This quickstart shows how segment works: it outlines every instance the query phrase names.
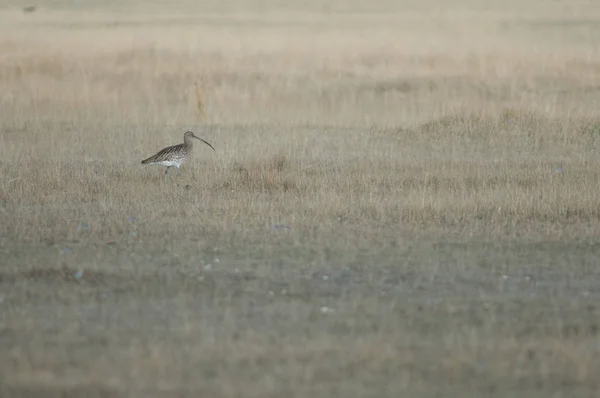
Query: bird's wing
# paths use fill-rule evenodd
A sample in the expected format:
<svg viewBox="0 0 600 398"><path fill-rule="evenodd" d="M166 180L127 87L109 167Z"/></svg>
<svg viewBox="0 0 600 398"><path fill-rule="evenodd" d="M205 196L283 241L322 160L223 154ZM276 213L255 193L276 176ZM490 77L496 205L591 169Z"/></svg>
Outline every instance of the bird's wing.
<svg viewBox="0 0 600 398"><path fill-rule="evenodd" d="M142 164L151 163L167 160L175 156L172 155L179 153L182 149L182 144L166 147L154 155L146 159L141 162Z"/></svg>

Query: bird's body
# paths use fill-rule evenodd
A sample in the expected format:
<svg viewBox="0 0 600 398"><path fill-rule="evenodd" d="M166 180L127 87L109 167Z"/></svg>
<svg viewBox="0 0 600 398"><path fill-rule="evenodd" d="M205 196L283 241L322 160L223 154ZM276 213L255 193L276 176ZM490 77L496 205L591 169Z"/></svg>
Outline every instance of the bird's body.
<svg viewBox="0 0 600 398"><path fill-rule="evenodd" d="M196 136L191 131L187 131L184 135L184 143L182 144L171 146L163 149L154 155L142 161L141 164L154 164L166 167L165 174L167 174L169 167L176 167L180 173L180 167L186 160L192 151L193 145L193 138L200 140L215 150L210 143Z"/></svg>

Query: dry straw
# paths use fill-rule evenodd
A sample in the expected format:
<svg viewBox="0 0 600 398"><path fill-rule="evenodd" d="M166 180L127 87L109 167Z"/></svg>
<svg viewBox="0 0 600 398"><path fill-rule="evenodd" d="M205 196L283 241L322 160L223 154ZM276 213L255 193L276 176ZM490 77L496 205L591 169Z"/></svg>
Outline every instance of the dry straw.
<svg viewBox="0 0 600 398"><path fill-rule="evenodd" d="M204 119L205 115L205 111L204 102L202 98L201 91L199 86L197 82L194 82L195 87L196 101L196 106L198 110L200 118Z"/></svg>

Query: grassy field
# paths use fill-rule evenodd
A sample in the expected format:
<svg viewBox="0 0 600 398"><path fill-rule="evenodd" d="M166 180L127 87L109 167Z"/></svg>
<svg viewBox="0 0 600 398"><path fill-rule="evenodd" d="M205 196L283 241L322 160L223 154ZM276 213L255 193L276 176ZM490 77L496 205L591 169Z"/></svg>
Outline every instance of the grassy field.
<svg viewBox="0 0 600 398"><path fill-rule="evenodd" d="M391 1L233 1L225 2L53 1L24 13L25 2L0 2L0 397L583 397L600 395L600 157L600 8L595 1ZM188 128L214 145L216 152L200 144L180 175L164 177L162 168L139 163L165 146L180 143Z"/></svg>

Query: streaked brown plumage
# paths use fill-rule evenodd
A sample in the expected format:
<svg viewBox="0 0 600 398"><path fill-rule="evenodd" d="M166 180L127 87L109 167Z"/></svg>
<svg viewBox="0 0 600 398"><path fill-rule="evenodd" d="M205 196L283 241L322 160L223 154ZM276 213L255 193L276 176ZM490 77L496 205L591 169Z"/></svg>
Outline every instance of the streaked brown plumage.
<svg viewBox="0 0 600 398"><path fill-rule="evenodd" d="M215 151L214 147L206 141L196 136L191 131L187 131L184 135L184 143L182 144L171 146L163 149L154 155L142 161L141 164L154 164L166 166L165 175L168 173L168 169L173 166L177 167L179 174L180 172L180 167L185 161L192 150L193 146L193 138L200 140L209 146Z"/></svg>

